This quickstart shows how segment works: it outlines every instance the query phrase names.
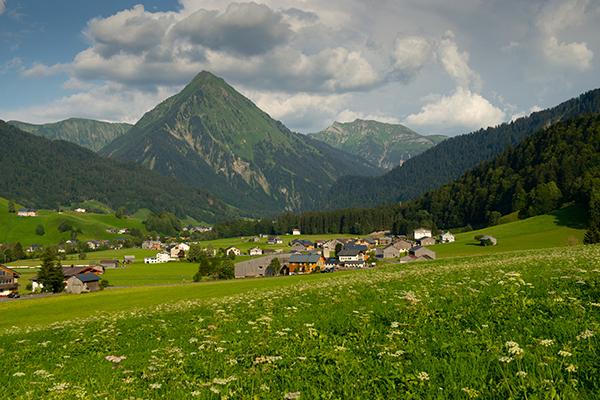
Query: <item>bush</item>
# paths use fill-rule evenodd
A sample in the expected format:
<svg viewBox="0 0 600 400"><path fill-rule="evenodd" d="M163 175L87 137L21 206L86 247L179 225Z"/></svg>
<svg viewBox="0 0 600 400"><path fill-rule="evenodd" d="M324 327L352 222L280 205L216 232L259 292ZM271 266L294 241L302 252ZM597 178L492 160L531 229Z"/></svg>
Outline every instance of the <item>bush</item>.
<svg viewBox="0 0 600 400"><path fill-rule="evenodd" d="M37 226L35 231L36 235L41 236L45 235L45 230L42 224L37 225Z"/></svg>
<svg viewBox="0 0 600 400"><path fill-rule="evenodd" d="M104 279L101 279L99 285L100 285L100 289L103 290L109 286L110 285L108 280Z"/></svg>

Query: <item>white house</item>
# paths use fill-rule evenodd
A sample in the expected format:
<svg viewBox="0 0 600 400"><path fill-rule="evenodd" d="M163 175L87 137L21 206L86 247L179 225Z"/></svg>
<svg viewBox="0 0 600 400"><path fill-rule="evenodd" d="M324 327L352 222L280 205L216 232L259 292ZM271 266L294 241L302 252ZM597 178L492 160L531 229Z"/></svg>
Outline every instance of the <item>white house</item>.
<svg viewBox="0 0 600 400"><path fill-rule="evenodd" d="M190 250L190 246L184 243L180 243L171 248L170 253L171 258L179 258L179 254L180 254L182 250L185 254L186 253Z"/></svg>
<svg viewBox="0 0 600 400"><path fill-rule="evenodd" d="M76 208L74 211L77 213L86 213L86 209L82 208Z"/></svg>
<svg viewBox="0 0 600 400"><path fill-rule="evenodd" d="M423 228L419 228L414 230L414 238L415 240L419 240L426 237L432 237L432 233L430 229Z"/></svg>
<svg viewBox="0 0 600 400"><path fill-rule="evenodd" d="M292 230L292 235L301 235L301 230L297 228L296 228Z"/></svg>
<svg viewBox="0 0 600 400"><path fill-rule="evenodd" d="M345 248L340 251L337 255L340 262L351 262L364 261L364 253L361 249L354 247Z"/></svg>
<svg viewBox="0 0 600 400"><path fill-rule="evenodd" d="M172 260L169 254L160 252L162 253L156 253L158 254L154 257L148 257L144 259L144 263L147 264L152 264L167 263L171 261L173 261Z"/></svg>
<svg viewBox="0 0 600 400"><path fill-rule="evenodd" d="M235 254L233 255L238 256L242 255L241 254L241 252L238 248L234 247L230 247L225 250L225 251L227 255Z"/></svg>
<svg viewBox="0 0 600 400"><path fill-rule="evenodd" d="M262 249L258 247L254 247L249 250L249 255L252 256L262 255L263 253Z"/></svg>
<svg viewBox="0 0 600 400"><path fill-rule="evenodd" d="M18 210L17 215L21 217L36 217L38 214L36 210L27 208L23 208L23 209Z"/></svg>
<svg viewBox="0 0 600 400"><path fill-rule="evenodd" d="M455 241L455 236L448 231L447 231L440 236L440 241L443 243L451 243Z"/></svg>

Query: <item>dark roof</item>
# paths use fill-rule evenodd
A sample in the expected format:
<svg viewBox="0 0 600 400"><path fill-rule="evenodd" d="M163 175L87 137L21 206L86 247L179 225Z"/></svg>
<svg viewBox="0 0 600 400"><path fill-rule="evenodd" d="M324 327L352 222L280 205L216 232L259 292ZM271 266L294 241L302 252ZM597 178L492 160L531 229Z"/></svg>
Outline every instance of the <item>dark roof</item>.
<svg viewBox="0 0 600 400"><path fill-rule="evenodd" d="M368 246L356 245L346 245L338 254L338 256L352 256L357 255L362 252L364 252L368 250Z"/></svg>
<svg viewBox="0 0 600 400"><path fill-rule="evenodd" d="M306 247L310 246L314 246L314 243L308 240L302 239L295 239L290 243L293 245L299 243L305 246Z"/></svg>
<svg viewBox="0 0 600 400"><path fill-rule="evenodd" d="M92 273L83 273L85 274L80 274L75 276L81 281L85 283L90 282L95 282L100 280L100 278L96 275Z"/></svg>
<svg viewBox="0 0 600 400"><path fill-rule="evenodd" d="M66 267L62 267L63 274L66 278L80 274L83 271L89 268L90 267Z"/></svg>
<svg viewBox="0 0 600 400"><path fill-rule="evenodd" d="M309 253L311 254L292 254L290 257L290 263L314 263L318 262L320 258L320 254Z"/></svg>
<svg viewBox="0 0 600 400"><path fill-rule="evenodd" d="M16 272L9 268L4 265L1 265L0 263L0 270L4 270L6 272L10 274L12 274L12 276L16 278L20 278L20 275Z"/></svg>
<svg viewBox="0 0 600 400"><path fill-rule="evenodd" d="M18 210L20 211L18 212L37 212L37 210L36 209L28 208L22 208Z"/></svg>

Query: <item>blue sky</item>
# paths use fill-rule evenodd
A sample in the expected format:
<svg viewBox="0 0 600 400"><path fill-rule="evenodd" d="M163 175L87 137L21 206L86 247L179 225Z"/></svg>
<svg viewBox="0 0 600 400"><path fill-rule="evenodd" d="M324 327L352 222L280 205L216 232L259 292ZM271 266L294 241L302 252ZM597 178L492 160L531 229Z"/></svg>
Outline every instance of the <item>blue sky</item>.
<svg viewBox="0 0 600 400"><path fill-rule="evenodd" d="M273 116L297 131L308 132L322 129L336 120L347 121L360 118L402 123L422 133L459 134L505 121L558 103L600 85L600 0L540 0L518 1L454 0L451 5L443 0L379 0L375 3L364 0L258 0L254 2L234 2L227 0L184 0L150 1L0 0L0 119L16 119L32 122L50 122L74 116L113 121L134 122L159 102L181 89L194 75L204 69L220 75Z"/></svg>

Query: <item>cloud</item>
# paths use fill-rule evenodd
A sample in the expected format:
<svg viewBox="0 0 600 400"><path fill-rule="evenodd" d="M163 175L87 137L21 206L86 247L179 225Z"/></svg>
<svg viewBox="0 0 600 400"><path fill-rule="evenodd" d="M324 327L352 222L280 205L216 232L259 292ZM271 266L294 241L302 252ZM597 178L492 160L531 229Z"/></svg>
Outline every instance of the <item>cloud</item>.
<svg viewBox="0 0 600 400"><path fill-rule="evenodd" d="M587 46L586 42L579 42L565 43L559 42L556 37L552 36L546 40L543 49L545 56L555 64L555 65L565 67L571 67L581 71L588 70L591 66L594 54Z"/></svg>
<svg viewBox="0 0 600 400"><path fill-rule="evenodd" d="M477 90L479 90L482 84L480 76L469 67L469 56L468 52L459 50L453 32L447 31L439 44L437 54L440 61L446 71L455 81L460 87L465 88L473 87Z"/></svg>
<svg viewBox="0 0 600 400"><path fill-rule="evenodd" d="M48 66L48 65L38 63L34 63L31 67L23 69L21 72L21 75L27 77L46 77L69 72L70 70L70 64L56 64Z"/></svg>
<svg viewBox="0 0 600 400"><path fill-rule="evenodd" d="M468 89L458 87L453 95L439 97L438 99L423 106L419 113L408 115L405 121L408 125L430 128L431 129L466 128L474 130L483 127L499 125L505 118L505 113L480 95L472 92Z"/></svg>
<svg viewBox="0 0 600 400"><path fill-rule="evenodd" d="M345 109L336 116L335 120L339 122L352 122L358 119L365 120L373 120L385 123L396 124L400 124L401 122L399 118L379 113L366 113L358 111L354 111L349 109Z"/></svg>
<svg viewBox="0 0 600 400"><path fill-rule="evenodd" d="M527 112L520 112L513 115L512 116L510 119L511 122L523 117L526 117L532 114L532 113L541 111L543 109L539 106L537 105L533 105Z"/></svg>
<svg viewBox="0 0 600 400"><path fill-rule="evenodd" d="M393 62L394 73L398 75L399 79L406 81L413 79L427 63L431 60L432 52L432 45L431 41L423 37L417 36L403 36L396 39L392 56Z"/></svg>
<svg viewBox="0 0 600 400"><path fill-rule="evenodd" d="M5 12L6 8L6 0L0 0L0 15L1 15Z"/></svg>

